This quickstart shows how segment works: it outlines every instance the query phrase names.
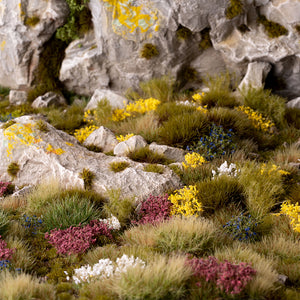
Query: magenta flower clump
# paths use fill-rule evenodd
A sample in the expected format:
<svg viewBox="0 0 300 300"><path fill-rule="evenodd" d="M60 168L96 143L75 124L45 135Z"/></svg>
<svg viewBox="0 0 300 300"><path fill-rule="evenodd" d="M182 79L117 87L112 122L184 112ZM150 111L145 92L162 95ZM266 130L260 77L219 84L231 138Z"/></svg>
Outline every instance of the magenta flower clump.
<svg viewBox="0 0 300 300"><path fill-rule="evenodd" d="M168 194L163 195L165 196L156 196L150 195L146 200L142 202L140 209L138 213L138 221L132 221L132 223L137 225L142 224L148 224L146 223L154 224L170 218L170 215L172 203L168 200Z"/></svg>
<svg viewBox="0 0 300 300"><path fill-rule="evenodd" d="M256 272L250 265L243 262L238 264L234 264L227 261L222 262L218 262L216 258L212 257L207 258L209 259L199 259L195 258L188 261L188 263L192 268L194 272L193 275L198 278L206 281L214 283L221 291L225 291L225 293L234 295L241 293L248 283L252 279ZM201 287L201 280L196 284Z"/></svg>
<svg viewBox="0 0 300 300"><path fill-rule="evenodd" d="M15 249L11 249L7 248L7 243L3 240L1 238L1 234L0 236L0 261L4 260L8 260L12 258L13 252L14 254Z"/></svg>
<svg viewBox="0 0 300 300"><path fill-rule="evenodd" d="M50 231L50 234L46 232L45 237L49 242L53 246L54 246L59 254L75 254L82 253L89 249L92 244L96 242L98 236L103 235L110 239L114 239L111 233L111 229L109 229L107 224L104 223L97 220L92 220L89 224L83 227L79 226L72 226L64 230L60 229L54 229Z"/></svg>

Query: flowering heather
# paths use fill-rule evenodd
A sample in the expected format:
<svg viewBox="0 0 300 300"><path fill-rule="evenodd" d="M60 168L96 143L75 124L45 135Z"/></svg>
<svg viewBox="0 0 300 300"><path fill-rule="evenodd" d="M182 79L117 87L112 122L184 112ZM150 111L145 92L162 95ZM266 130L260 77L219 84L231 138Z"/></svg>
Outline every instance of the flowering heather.
<svg viewBox="0 0 300 300"><path fill-rule="evenodd" d="M11 249L7 248L7 243L3 240L1 239L1 235L0 238L0 259L1 261L6 260L12 259L11 258L12 256L15 250L16 249Z"/></svg>
<svg viewBox="0 0 300 300"><path fill-rule="evenodd" d="M142 202L141 207L138 213L138 221L132 221L133 224L144 224L149 223L154 224L167 219L170 218L170 215L172 203L168 200L168 194L163 195L165 196L154 196L150 195L146 200Z"/></svg>
<svg viewBox="0 0 300 300"><path fill-rule="evenodd" d="M12 193L14 189L14 185L10 182L4 182L0 181L0 197L5 196Z"/></svg>
<svg viewBox="0 0 300 300"><path fill-rule="evenodd" d="M98 236L103 235L110 239L113 239L111 232L107 224L104 223L97 220L92 220L89 224L83 227L78 226L74 227L72 226L66 229L62 230L53 229L50 233L46 233L45 237L49 242L50 244L54 246L59 254L75 254L82 253L89 249L92 244L96 242Z"/></svg>
<svg viewBox="0 0 300 300"><path fill-rule="evenodd" d="M216 258L212 257L207 258L209 259L200 259L194 258L188 261L188 263L192 268L194 272L193 275L200 280L196 285L201 286L201 280L212 283L216 285L220 290L226 292L224 293L235 295L241 293L248 283L253 277L257 272L249 265L243 262L239 264L233 264L227 261L222 262L218 262Z"/></svg>

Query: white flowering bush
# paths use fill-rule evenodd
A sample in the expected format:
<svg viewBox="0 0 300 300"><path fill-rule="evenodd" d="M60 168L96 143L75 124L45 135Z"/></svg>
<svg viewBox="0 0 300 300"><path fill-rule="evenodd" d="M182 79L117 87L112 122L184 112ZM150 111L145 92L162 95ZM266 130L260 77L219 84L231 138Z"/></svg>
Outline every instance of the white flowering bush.
<svg viewBox="0 0 300 300"><path fill-rule="evenodd" d="M119 230L121 229L121 225L119 221L115 216L111 214L111 217L107 219L99 219L100 222L102 222L107 225L109 229L115 230Z"/></svg>
<svg viewBox="0 0 300 300"><path fill-rule="evenodd" d="M212 169L213 178L215 178L217 176L226 175L236 177L238 173L240 170L237 169L236 164L231 163L228 167L228 164L226 160L218 169L217 167L217 171L213 170Z"/></svg>
<svg viewBox="0 0 300 300"><path fill-rule="evenodd" d="M122 273L126 273L129 267L134 267L139 266L143 268L145 267L145 262L137 257L137 258L132 257L134 256L128 257L125 253L121 258L117 258L115 263L109 259L100 259L98 263L95 264L91 267L90 265L86 265L74 270L74 274L72 278L75 284L79 284L89 282L94 278L100 279L103 278L107 278L118 275ZM65 274L67 275L66 280L71 280L68 274L65 270Z"/></svg>

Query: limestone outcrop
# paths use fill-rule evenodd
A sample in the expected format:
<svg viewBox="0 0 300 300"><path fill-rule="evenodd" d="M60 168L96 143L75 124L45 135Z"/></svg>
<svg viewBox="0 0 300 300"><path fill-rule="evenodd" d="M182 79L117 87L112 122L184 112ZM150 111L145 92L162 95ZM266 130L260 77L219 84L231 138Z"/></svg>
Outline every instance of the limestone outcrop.
<svg viewBox="0 0 300 300"><path fill-rule="evenodd" d="M135 162L125 157L120 157L108 156L102 153L91 152L77 142L75 138L61 131L57 130L48 123L44 127L42 132L37 124L38 119L33 116L25 116L14 119L15 123L6 128L0 128L0 181L8 181L12 179L7 170L12 161L18 165L19 170L13 180L14 184L18 186L29 185L35 185L44 179L53 177L60 181L64 187L84 187L84 182L80 175L83 169L87 169L95 174L95 178L93 182L93 187L96 191L104 193L108 189L115 189L120 188L123 194L129 196L135 196L139 199L146 197L150 194L157 195L168 189L175 189L181 186L179 178L167 167L163 174L144 171L144 164ZM123 171L116 173L110 170L110 163L119 161L125 161L129 163L129 167Z"/></svg>

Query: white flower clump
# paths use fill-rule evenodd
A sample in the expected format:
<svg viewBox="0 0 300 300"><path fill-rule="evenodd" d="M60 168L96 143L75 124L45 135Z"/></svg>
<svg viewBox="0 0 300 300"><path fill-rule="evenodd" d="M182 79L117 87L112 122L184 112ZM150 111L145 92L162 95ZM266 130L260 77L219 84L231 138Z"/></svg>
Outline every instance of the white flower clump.
<svg viewBox="0 0 300 300"><path fill-rule="evenodd" d="M228 164L226 160L218 169L217 167L217 171L213 170L212 169L213 178L217 177L215 176L225 175L232 176L236 177L239 171L241 171L236 168L236 164L231 163L228 168Z"/></svg>
<svg viewBox="0 0 300 300"><path fill-rule="evenodd" d="M138 258L134 258L133 256L129 257L125 254L120 258L116 258L116 267L110 259L100 259L98 263L97 263L92 267L89 265L83 266L79 269L75 269L72 278L75 284L78 284L86 282L90 282L91 278L95 277L100 278L108 278L114 275L117 275L121 273L125 273L129 267L133 267L140 266L143 268L145 267L145 262ZM66 279L69 280L70 278L67 272L63 272L67 275Z"/></svg>
<svg viewBox="0 0 300 300"><path fill-rule="evenodd" d="M104 223L107 224L110 229L117 230L121 229L121 225L119 221L116 217L111 214L111 217L107 219L99 219L99 221Z"/></svg>

